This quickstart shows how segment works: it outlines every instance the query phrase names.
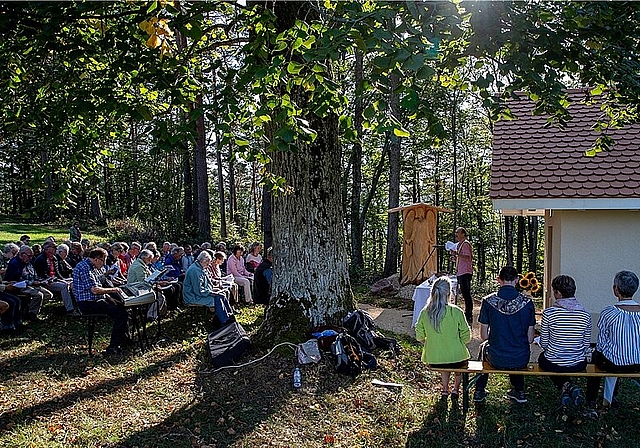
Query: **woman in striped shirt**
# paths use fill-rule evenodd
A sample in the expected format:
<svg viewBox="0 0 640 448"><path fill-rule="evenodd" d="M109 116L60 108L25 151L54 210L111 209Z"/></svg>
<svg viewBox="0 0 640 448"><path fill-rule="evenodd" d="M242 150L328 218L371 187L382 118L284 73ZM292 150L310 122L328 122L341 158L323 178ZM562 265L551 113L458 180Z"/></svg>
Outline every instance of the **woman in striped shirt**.
<svg viewBox="0 0 640 448"><path fill-rule="evenodd" d="M586 359L590 345L591 329L591 317L585 308L579 303L575 297L576 286L573 278L565 275L559 275L552 280L552 289L556 301L553 306L547 308L543 311L540 333L540 345L544 351L540 355L538 361L541 369L556 372L576 372L584 370L587 364ZM584 398L579 388L573 384L570 377L558 376L550 376L551 380L561 393L561 402L563 406L572 402L577 405L583 402Z"/></svg>
<svg viewBox="0 0 640 448"><path fill-rule="evenodd" d="M631 271L621 271L616 274L613 285L613 291L618 301L615 305L611 305L602 310L598 323L599 334L597 341L596 350L593 355L593 362L601 369L609 372L620 373L631 373L640 372L640 304L632 299L639 286L639 278ZM593 405L596 400L601 378L588 378L587 385L587 400Z"/></svg>

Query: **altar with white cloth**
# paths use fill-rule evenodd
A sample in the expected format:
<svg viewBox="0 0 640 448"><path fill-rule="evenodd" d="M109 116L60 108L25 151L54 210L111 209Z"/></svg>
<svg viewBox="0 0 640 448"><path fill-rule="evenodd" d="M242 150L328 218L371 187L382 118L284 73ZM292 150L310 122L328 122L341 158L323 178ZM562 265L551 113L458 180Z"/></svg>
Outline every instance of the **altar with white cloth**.
<svg viewBox="0 0 640 448"><path fill-rule="evenodd" d="M413 295L414 307L413 311L412 328L414 328L417 322L420 312L424 307L430 295L432 283L437 279L433 276L416 287ZM452 284L452 291L455 297L457 289L457 278L454 276L449 276Z"/></svg>

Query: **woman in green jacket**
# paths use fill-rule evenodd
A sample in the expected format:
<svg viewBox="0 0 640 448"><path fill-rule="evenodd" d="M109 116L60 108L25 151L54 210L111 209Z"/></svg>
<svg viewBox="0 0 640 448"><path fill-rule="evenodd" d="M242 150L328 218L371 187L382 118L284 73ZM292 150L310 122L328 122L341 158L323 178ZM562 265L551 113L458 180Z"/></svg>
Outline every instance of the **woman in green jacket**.
<svg viewBox="0 0 640 448"><path fill-rule="evenodd" d="M448 277L439 277L432 286L430 297L421 312L415 327L417 340L424 343L421 361L432 367L440 369L445 368L460 368L465 367L470 356L466 344L470 341L471 331L462 309L448 302L452 294L452 285ZM441 374L442 382L442 397L446 398L451 394L452 399L458 399L461 379L461 373L455 373L454 385L450 393L449 387L450 372L444 370Z"/></svg>

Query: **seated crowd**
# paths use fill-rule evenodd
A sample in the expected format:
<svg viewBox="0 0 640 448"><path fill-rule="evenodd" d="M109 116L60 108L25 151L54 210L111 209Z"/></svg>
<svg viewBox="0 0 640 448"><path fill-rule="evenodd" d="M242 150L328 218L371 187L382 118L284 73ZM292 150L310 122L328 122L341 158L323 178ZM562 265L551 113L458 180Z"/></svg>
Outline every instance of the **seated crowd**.
<svg viewBox="0 0 640 448"><path fill-rule="evenodd" d="M576 287L574 279L565 275L559 275L552 280L551 288L555 299L554 304L543 311L537 343L543 350L538 359L539 369L564 374L548 377L559 392L561 406L580 405L586 401L588 415L594 415L601 377L591 376L587 378L586 396L567 373L584 372L590 360L601 370L613 373L640 373L640 304L632 299L639 286L638 277L631 271L620 271L615 276L612 289L617 301L602 310L597 324L598 335L593 354L591 347L592 322L590 314L575 297ZM535 310L530 296L517 290L519 276L515 268L508 266L501 269L498 279L499 289L482 300L479 316L481 340L479 358L499 370L514 370L509 377L512 388L505 395L517 404L527 402L524 385L524 376L515 371L526 369L530 361L530 345L534 340ZM421 312L415 328L417 339L424 343L422 361L442 373L442 398L459 396L460 374L456 373L453 387L449 389L450 369L466 368L470 355L466 345L470 339L470 328L461 309L451 303L451 285L448 277L439 277L432 286L430 297ZM483 402L487 395L486 388L489 374L480 374L475 384L474 402ZM609 401L605 392L604 405L616 405L617 384Z"/></svg>
<svg viewBox="0 0 640 448"><path fill-rule="evenodd" d="M54 293L60 297L68 316L79 316L85 314L106 314L114 319L110 343L106 354L120 353L128 331L128 314L124 305L123 285L143 282L161 268L159 280L154 283L157 301L148 308L147 317L150 321L166 310L176 310L181 304L206 306L215 312L221 326L232 319L235 305L240 303L238 286L242 286L244 303L253 304L253 292L261 299L257 303L265 304L269 302L271 278L270 261L268 270L262 267L258 278L251 272L262 265L261 244L253 243L249 260L245 260L243 246L234 246L231 255L232 263L227 263L226 243L218 243L214 253L209 242L193 246L164 242L160 252L155 242L129 244L122 242L92 244L85 239L57 244L54 237L49 237L40 245L32 245L28 235L24 235L15 243L6 244L0 258L0 333L13 334L23 329L23 320L38 321L44 303L54 300ZM271 259L270 248L266 260Z"/></svg>

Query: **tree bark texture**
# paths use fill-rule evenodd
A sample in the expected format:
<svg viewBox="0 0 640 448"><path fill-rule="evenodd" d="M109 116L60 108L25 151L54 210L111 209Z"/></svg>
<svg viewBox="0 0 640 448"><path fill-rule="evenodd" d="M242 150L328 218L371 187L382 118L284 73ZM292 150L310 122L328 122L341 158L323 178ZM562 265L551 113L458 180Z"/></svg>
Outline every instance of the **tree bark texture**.
<svg viewBox="0 0 640 448"><path fill-rule="evenodd" d="M193 222L194 212L194 201L193 188L194 184L193 177L193 171L190 158L190 153L185 153L183 156L183 166L184 188L184 210L183 214L185 223L192 224L196 224Z"/></svg>
<svg viewBox="0 0 640 448"><path fill-rule="evenodd" d="M277 151L273 154L271 167L274 173L285 178L292 191L288 193L282 193L272 198L272 223L274 255L272 293L270 302L259 337L271 341L285 339L300 340L311 327L325 323L338 323L348 310L354 309L355 304L349 281L340 189L341 183L341 152L338 140L338 117L334 115L319 117L312 115L307 117L312 128L317 131L317 138L310 144L301 144L299 152ZM313 12L308 3L290 2L276 2L274 6L279 31L294 25L296 17L304 17ZM299 105L309 101L307 92L297 91L292 96Z"/></svg>
<svg viewBox="0 0 640 448"><path fill-rule="evenodd" d="M263 185L263 189L261 209L261 229L263 234L264 244L264 248L266 249L273 246L272 223L271 205L272 201L272 194L267 185Z"/></svg>
<svg viewBox="0 0 640 448"><path fill-rule="evenodd" d="M221 236L223 240L227 238L226 204L225 197L224 180L222 162L221 146L220 142L221 138L218 139L216 150L216 156L218 179L219 204L220 210L220 228Z"/></svg>

